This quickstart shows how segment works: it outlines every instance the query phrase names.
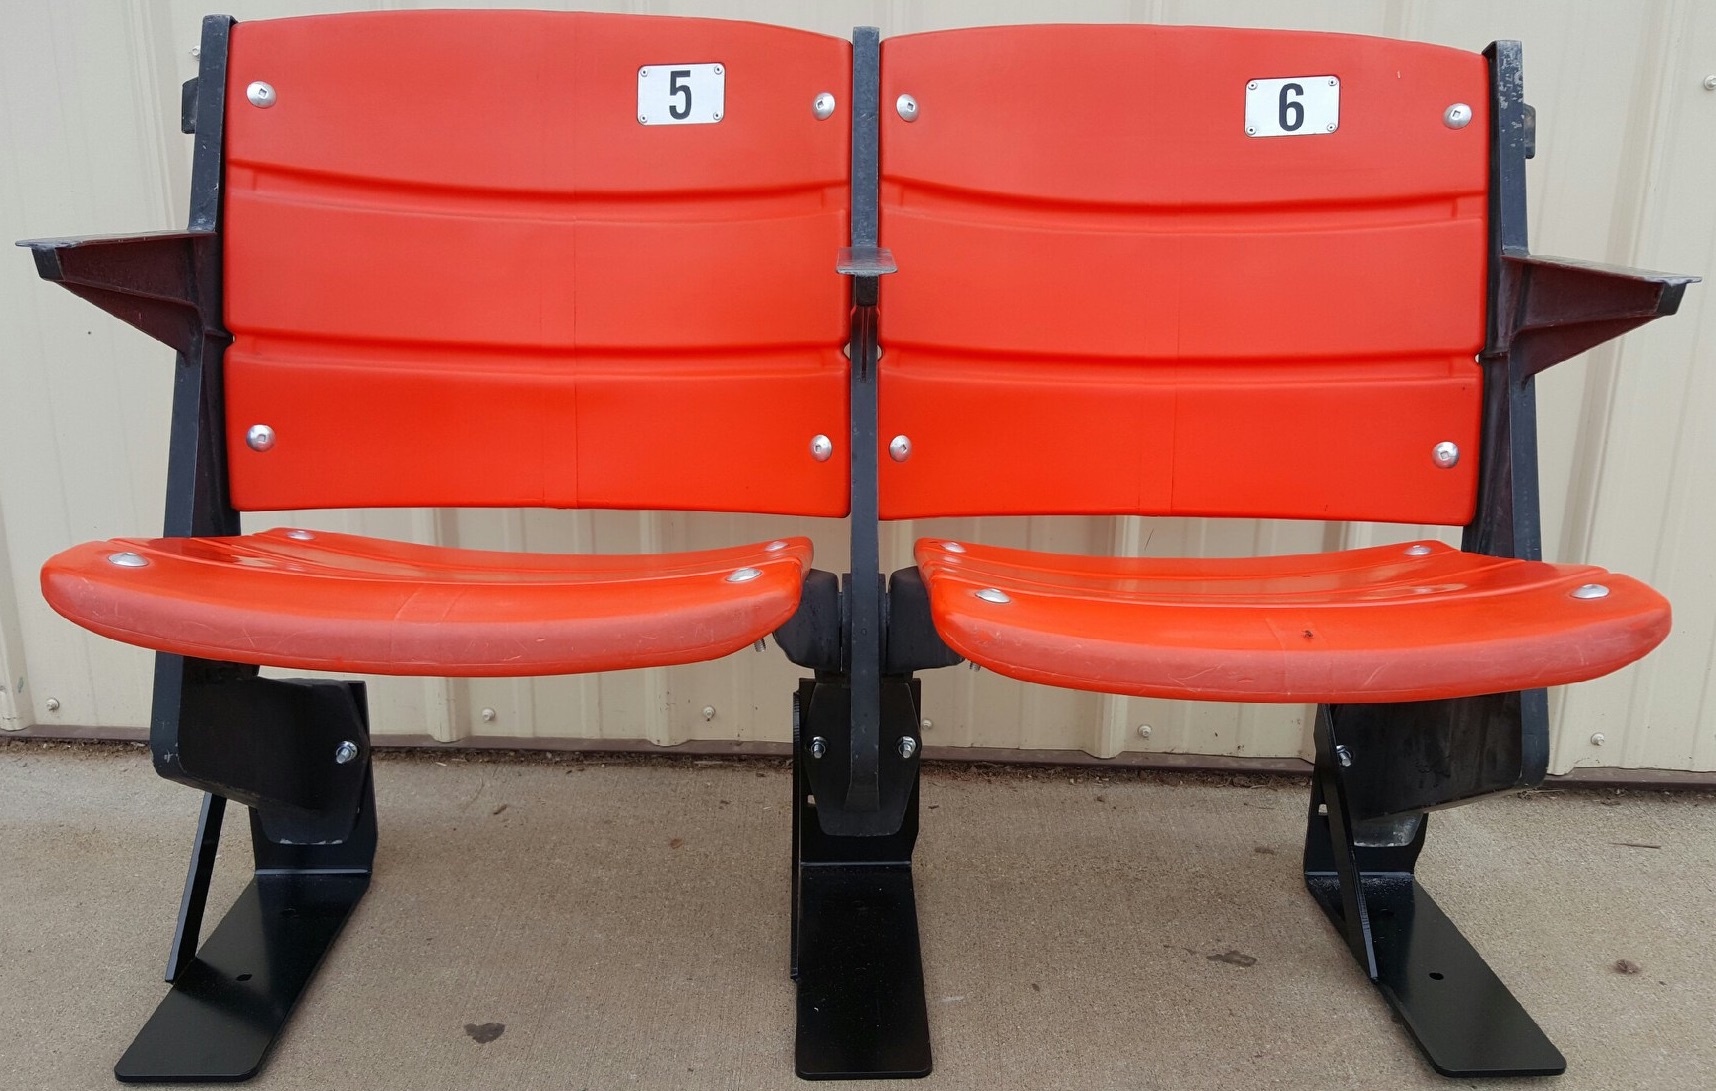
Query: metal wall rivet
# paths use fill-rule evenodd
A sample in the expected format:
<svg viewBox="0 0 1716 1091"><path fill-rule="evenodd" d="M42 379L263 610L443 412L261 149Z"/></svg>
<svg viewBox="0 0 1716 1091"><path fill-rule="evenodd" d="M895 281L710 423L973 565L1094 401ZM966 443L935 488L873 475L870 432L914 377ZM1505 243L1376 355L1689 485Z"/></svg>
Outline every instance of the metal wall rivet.
<svg viewBox="0 0 1716 1091"><path fill-rule="evenodd" d="M286 537L291 539L303 541L313 540L315 536L312 532L301 529L291 529L286 532Z"/></svg>
<svg viewBox="0 0 1716 1091"><path fill-rule="evenodd" d="M1256 90L1258 86L1257 81L1249 81L1247 85L1247 90Z"/></svg>
<svg viewBox="0 0 1716 1091"><path fill-rule="evenodd" d="M1448 128L1457 129L1465 127L1473 119L1473 112L1470 106L1461 102L1457 102L1447 107L1443 116L1444 123Z"/></svg>
<svg viewBox="0 0 1716 1091"><path fill-rule="evenodd" d="M810 754L813 759L821 759L827 753L827 742L823 737L817 736L810 739L809 750Z"/></svg>
<svg viewBox="0 0 1716 1091"><path fill-rule="evenodd" d="M337 764L348 764L358 756L359 748L356 743L348 740L341 742L336 749L334 759Z"/></svg>
<svg viewBox="0 0 1716 1091"><path fill-rule="evenodd" d="M1330 78L1328 81L1328 86L1333 87L1338 86L1338 79L1334 78Z"/></svg>
<svg viewBox="0 0 1716 1091"><path fill-rule="evenodd" d="M926 718L920 721L920 730L926 732L932 729L933 725L932 721Z"/></svg>
<svg viewBox="0 0 1716 1091"><path fill-rule="evenodd" d="M249 84L246 90L246 96L249 102L258 108L268 108L275 104L277 97L274 88L268 83L261 81L256 81Z"/></svg>
<svg viewBox="0 0 1716 1091"><path fill-rule="evenodd" d="M1705 77L1702 82L1702 87L1708 91L1716 91L1716 73Z"/></svg>
<svg viewBox="0 0 1716 1091"><path fill-rule="evenodd" d="M896 109L900 117L908 122L916 121L919 113L919 106L914 97L908 94L901 94L896 101Z"/></svg>
<svg viewBox="0 0 1716 1091"><path fill-rule="evenodd" d="M943 544L944 551L959 554L963 554L967 552L966 548L962 544L955 542L947 542Z"/></svg>
<svg viewBox="0 0 1716 1091"><path fill-rule="evenodd" d="M146 567L149 562L142 556L134 552L125 551L110 554L107 559L111 564L121 567L134 568Z"/></svg>
<svg viewBox="0 0 1716 1091"><path fill-rule="evenodd" d="M1254 136L1256 135L1256 131L1255 127L1247 126L1245 130L1247 135Z"/></svg>
<svg viewBox="0 0 1716 1091"><path fill-rule="evenodd" d="M266 424L254 424L248 430L246 436L247 445L253 450L260 452L265 452L269 450L275 445L276 439L274 430Z"/></svg>
<svg viewBox="0 0 1716 1091"><path fill-rule="evenodd" d="M641 124L648 125L648 117L644 115L639 115L638 120Z"/></svg>
<svg viewBox="0 0 1716 1091"><path fill-rule="evenodd" d="M1423 543L1419 543L1410 546L1404 551L1407 555L1416 556L1423 556L1432 553L1432 547Z"/></svg>
<svg viewBox="0 0 1716 1091"><path fill-rule="evenodd" d="M1326 132L1334 132L1336 129L1336 123L1328 123L1326 126Z"/></svg>
<svg viewBox="0 0 1716 1091"><path fill-rule="evenodd" d="M701 712L705 721L712 721L716 715L717 711L713 705L707 705L702 708Z"/></svg>
<svg viewBox="0 0 1716 1091"><path fill-rule="evenodd" d="M822 92L816 96L813 102L813 115L820 120L829 118L834 113L837 103L835 96L828 92Z"/></svg>
<svg viewBox="0 0 1716 1091"><path fill-rule="evenodd" d="M722 65L717 64L713 66L712 70L714 74L719 75L723 74L724 70Z"/></svg>
<svg viewBox="0 0 1716 1091"><path fill-rule="evenodd" d="M1153 728L1149 725L1145 724L1138 727L1138 733L1141 739L1149 739L1153 733Z"/></svg>
<svg viewBox="0 0 1716 1091"><path fill-rule="evenodd" d="M1590 743L1595 746L1602 746L1606 741L1606 737L1603 733L1600 732L1591 734Z"/></svg>
<svg viewBox="0 0 1716 1091"><path fill-rule="evenodd" d="M46 711L51 712L58 712L61 707L60 701L56 698L50 697L45 702Z"/></svg>
<svg viewBox="0 0 1716 1091"><path fill-rule="evenodd" d="M973 592L974 596L991 603L1003 604L1011 602L1010 596L998 589L992 588L986 588Z"/></svg>
<svg viewBox="0 0 1716 1091"><path fill-rule="evenodd" d="M712 120L719 122L722 118L722 113L719 111L713 111L711 117L712 115Z"/></svg>
<svg viewBox="0 0 1716 1091"><path fill-rule="evenodd" d="M1605 585L1594 583L1587 583L1571 591L1571 596L1578 599L1587 600L1604 598L1610 594L1610 589Z"/></svg>
<svg viewBox="0 0 1716 1091"><path fill-rule="evenodd" d="M1353 762L1353 757L1351 752L1348 747L1342 745L1335 748L1335 754L1337 759L1342 767L1350 767Z"/></svg>
<svg viewBox="0 0 1716 1091"><path fill-rule="evenodd" d="M1433 459L1437 467L1445 469L1452 468L1457 465L1460 457L1460 450L1455 443L1448 441L1443 441L1436 444L1433 450Z"/></svg>
<svg viewBox="0 0 1716 1091"><path fill-rule="evenodd" d="M814 436L810 444L810 451L814 459L818 461L827 461L833 453L833 444L827 435L818 434Z"/></svg>
<svg viewBox="0 0 1716 1091"><path fill-rule="evenodd" d="M916 752L918 744L916 739L908 736L900 738L898 745L898 753L902 759L910 759Z"/></svg>
<svg viewBox="0 0 1716 1091"><path fill-rule="evenodd" d="M759 577L762 573L758 569L746 567L734 571L725 578L727 582L742 583L751 581Z"/></svg>
<svg viewBox="0 0 1716 1091"><path fill-rule="evenodd" d="M904 462L910 457L912 446L910 439L904 435L897 435L890 441L888 450L891 458L897 462Z"/></svg>

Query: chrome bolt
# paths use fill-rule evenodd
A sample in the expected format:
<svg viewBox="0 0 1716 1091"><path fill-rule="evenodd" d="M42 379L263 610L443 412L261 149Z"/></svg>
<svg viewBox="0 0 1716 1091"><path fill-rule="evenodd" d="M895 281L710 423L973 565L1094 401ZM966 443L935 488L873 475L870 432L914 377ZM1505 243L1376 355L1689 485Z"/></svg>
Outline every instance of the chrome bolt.
<svg viewBox="0 0 1716 1091"><path fill-rule="evenodd" d="M767 645L765 638L759 638L754 643L753 647L755 651L760 652L766 651Z"/></svg>
<svg viewBox="0 0 1716 1091"><path fill-rule="evenodd" d="M275 445L276 437L274 430L267 424L254 424L248 430L246 436L247 445L253 450L260 452L265 452L271 449Z"/></svg>
<svg viewBox="0 0 1716 1091"><path fill-rule="evenodd" d="M986 588L973 592L974 596L991 603L1004 604L1011 602L1010 596L998 589L992 588Z"/></svg>
<svg viewBox="0 0 1716 1091"><path fill-rule="evenodd" d="M900 738L898 745L898 753L902 759L909 759L916 753L918 744L916 739L908 736Z"/></svg>
<svg viewBox="0 0 1716 1091"><path fill-rule="evenodd" d="M256 81L249 84L246 90L246 96L250 103L259 108L268 108L275 104L277 100L276 92L270 84L260 81Z"/></svg>
<svg viewBox="0 0 1716 1091"><path fill-rule="evenodd" d="M1472 107L1464 103L1457 102L1447 107L1443 116L1444 125L1452 129L1460 129L1469 124L1473 117Z"/></svg>
<svg viewBox="0 0 1716 1091"><path fill-rule="evenodd" d="M147 566L149 562L142 556L134 552L127 551L114 553L108 556L107 561L116 566L130 568L139 568Z"/></svg>
<svg viewBox="0 0 1716 1091"><path fill-rule="evenodd" d="M1427 544L1422 543L1418 543L1408 547L1404 552L1408 555L1413 556L1423 556L1432 553L1432 547Z"/></svg>
<svg viewBox="0 0 1716 1091"><path fill-rule="evenodd" d="M834 95L828 92L824 92L817 95L813 102L813 115L820 120L824 120L830 117L835 111L837 103Z"/></svg>
<svg viewBox="0 0 1716 1091"><path fill-rule="evenodd" d="M809 750L810 754L813 759L820 759L825 756L827 749L827 742L823 737L817 736L810 739Z"/></svg>
<svg viewBox="0 0 1716 1091"><path fill-rule="evenodd" d="M486 707L481 710L480 715L482 722L487 723L491 723L495 721L497 717L497 713L495 709L491 707Z"/></svg>
<svg viewBox="0 0 1716 1091"><path fill-rule="evenodd" d="M1603 733L1599 732L1591 734L1590 743L1594 746L1602 746L1606 741L1606 737Z"/></svg>
<svg viewBox="0 0 1716 1091"><path fill-rule="evenodd" d="M1248 136L1256 136L1256 131L1255 127L1247 126L1245 130Z"/></svg>
<svg viewBox="0 0 1716 1091"><path fill-rule="evenodd" d="M359 748L357 744L348 740L340 743L336 749L334 757L337 764L348 764L358 756Z"/></svg>
<svg viewBox="0 0 1716 1091"><path fill-rule="evenodd" d="M765 547L765 551L770 552L775 552L788 548L788 542L781 540L775 540Z"/></svg>
<svg viewBox="0 0 1716 1091"><path fill-rule="evenodd" d="M1343 768L1350 767L1353 762L1352 752L1346 746L1342 745L1335 748L1335 754L1338 761Z"/></svg>
<svg viewBox="0 0 1716 1091"><path fill-rule="evenodd" d="M946 552L958 554L963 554L967 552L966 548L962 544L955 542L947 542L942 546Z"/></svg>
<svg viewBox="0 0 1716 1091"><path fill-rule="evenodd" d="M1603 598L1609 596L1610 590L1605 584L1589 583L1580 586L1571 592L1571 596L1577 599L1587 600Z"/></svg>
<svg viewBox="0 0 1716 1091"><path fill-rule="evenodd" d="M736 570L725 578L726 582L743 583L756 579L761 575L760 570L748 567Z"/></svg>
<svg viewBox="0 0 1716 1091"><path fill-rule="evenodd" d="M56 698L50 697L45 702L45 710L52 713L58 712L61 707L60 701Z"/></svg>
<svg viewBox="0 0 1716 1091"><path fill-rule="evenodd" d="M1436 444L1433 450L1433 459L1437 467L1445 469L1452 468L1457 465L1460 457L1460 450L1457 445L1449 441L1443 441Z"/></svg>
<svg viewBox="0 0 1716 1091"><path fill-rule="evenodd" d="M306 541L313 540L315 536L312 532L301 529L291 529L286 532L286 537L295 540Z"/></svg>
<svg viewBox="0 0 1716 1091"><path fill-rule="evenodd" d="M888 448L890 456L895 462L904 462L910 457L912 446L910 439L904 435L898 435L891 440Z"/></svg>
<svg viewBox="0 0 1716 1091"><path fill-rule="evenodd" d="M1138 733L1141 739L1150 739L1153 733L1153 728L1149 725L1145 724L1138 727Z"/></svg>
<svg viewBox="0 0 1716 1091"><path fill-rule="evenodd" d="M710 705L705 705L702 710L702 715L705 721L712 721L716 714L716 710L714 706Z"/></svg>
<svg viewBox="0 0 1716 1091"><path fill-rule="evenodd" d="M1708 91L1716 91L1716 74L1705 76L1702 82L1702 87Z"/></svg>
<svg viewBox="0 0 1716 1091"><path fill-rule="evenodd" d="M900 117L907 122L915 121L919 113L919 106L915 98L908 94L901 94L896 101L896 109Z"/></svg>
<svg viewBox="0 0 1716 1091"><path fill-rule="evenodd" d="M818 434L813 437L810 446L810 450L814 459L818 461L827 461L833 453L832 442L827 435Z"/></svg>

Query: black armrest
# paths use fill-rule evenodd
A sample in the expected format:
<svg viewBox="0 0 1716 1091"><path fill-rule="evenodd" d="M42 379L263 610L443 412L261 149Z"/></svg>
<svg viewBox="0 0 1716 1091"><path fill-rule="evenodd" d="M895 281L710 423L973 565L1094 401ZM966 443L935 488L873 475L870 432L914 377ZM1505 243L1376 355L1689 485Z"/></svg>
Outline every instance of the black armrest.
<svg viewBox="0 0 1716 1091"><path fill-rule="evenodd" d="M1557 257L1503 253L1504 272L1497 306L1503 311L1502 344L1490 346L1485 353L1507 353L1515 360L1520 378L1533 375L1656 318L1676 313L1686 286L1702 279L1696 276L1658 273Z"/></svg>
<svg viewBox="0 0 1716 1091"><path fill-rule="evenodd" d="M188 352L192 343L206 332L219 329L220 314L204 314L202 300L219 298L205 289L204 278L218 277L218 262L211 260L219 236L211 232L177 231L167 232L24 240L17 244L32 251L40 277L52 281L181 352Z"/></svg>

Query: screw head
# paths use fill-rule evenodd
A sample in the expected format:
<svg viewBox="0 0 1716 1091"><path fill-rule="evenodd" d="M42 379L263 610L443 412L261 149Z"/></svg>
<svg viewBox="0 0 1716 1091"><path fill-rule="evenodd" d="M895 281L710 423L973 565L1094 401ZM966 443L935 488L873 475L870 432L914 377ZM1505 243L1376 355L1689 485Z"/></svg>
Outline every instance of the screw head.
<svg viewBox="0 0 1716 1091"><path fill-rule="evenodd" d="M713 120L719 122L722 118L722 112L716 111L711 114Z"/></svg>
<svg viewBox="0 0 1716 1091"><path fill-rule="evenodd" d="M295 528L286 531L285 537L295 540L306 541L312 540L316 537L311 531Z"/></svg>
<svg viewBox="0 0 1716 1091"><path fill-rule="evenodd" d="M810 451L814 459L820 462L829 460L833 452L833 444L829 437L825 435L819 434L814 436L810 444Z"/></svg>
<svg viewBox="0 0 1716 1091"><path fill-rule="evenodd" d="M713 73L717 75L723 74L723 67L719 64L715 64L712 69Z"/></svg>
<svg viewBox="0 0 1716 1091"><path fill-rule="evenodd" d="M51 713L60 711L61 703L57 698L49 697L45 702L46 711Z"/></svg>
<svg viewBox="0 0 1716 1091"><path fill-rule="evenodd" d="M788 542L781 540L777 540L770 543L765 547L765 551L770 552L775 552L788 548Z"/></svg>
<svg viewBox="0 0 1716 1091"><path fill-rule="evenodd" d="M890 441L888 450L891 458L897 462L904 462L911 456L912 444L908 436L902 435L897 435Z"/></svg>
<svg viewBox="0 0 1716 1091"><path fill-rule="evenodd" d="M1255 127L1251 126L1247 126L1245 130L1248 136L1256 136L1256 131Z"/></svg>
<svg viewBox="0 0 1716 1091"><path fill-rule="evenodd" d="M337 764L347 764L354 760L359 754L359 748L355 742L347 740L341 742L336 749L334 759Z"/></svg>
<svg viewBox="0 0 1716 1091"><path fill-rule="evenodd" d="M1473 117L1473 112L1470 106L1462 102L1457 102L1447 107L1443 116L1444 125L1452 129L1461 129L1468 125Z"/></svg>
<svg viewBox="0 0 1716 1091"><path fill-rule="evenodd" d="M1336 124L1332 123L1328 123L1326 126L1326 132L1334 132L1336 129Z"/></svg>
<svg viewBox="0 0 1716 1091"><path fill-rule="evenodd" d="M762 573L758 569L746 567L737 570L725 577L726 582L741 583L749 582L759 577Z"/></svg>
<svg viewBox="0 0 1716 1091"><path fill-rule="evenodd" d="M1460 450L1455 443L1448 441L1443 441L1436 444L1433 450L1433 459L1436 466L1445 469L1452 468L1458 464L1460 456Z"/></svg>
<svg viewBox="0 0 1716 1091"><path fill-rule="evenodd" d="M823 737L817 736L810 739L809 750L810 754L813 759L820 759L825 756L827 749L827 742Z"/></svg>
<svg viewBox="0 0 1716 1091"><path fill-rule="evenodd" d="M1352 753L1345 745L1336 746L1335 754L1338 761L1343 768L1352 766L1353 760Z"/></svg>
<svg viewBox="0 0 1716 1091"><path fill-rule="evenodd" d="M1249 81L1247 85L1247 90L1256 90L1258 86L1257 81Z"/></svg>
<svg viewBox="0 0 1716 1091"><path fill-rule="evenodd" d="M957 542L944 542L943 549L947 552L958 554L963 554L967 552L966 548L961 544Z"/></svg>
<svg viewBox="0 0 1716 1091"><path fill-rule="evenodd" d="M134 568L140 568L148 565L148 560L135 552L125 551L110 554L107 559L109 563L119 567Z"/></svg>
<svg viewBox="0 0 1716 1091"><path fill-rule="evenodd" d="M487 723L495 722L497 715L496 709L490 707L486 707L481 710L480 715L482 722Z"/></svg>
<svg viewBox="0 0 1716 1091"><path fill-rule="evenodd" d="M264 424L254 424L248 430L246 436L246 444L253 450L260 452L265 452L271 449L275 445L276 439L275 433L271 426Z"/></svg>
<svg viewBox="0 0 1716 1091"><path fill-rule="evenodd" d="M1002 604L1010 603L1011 599L1005 592L994 588L985 588L973 592L974 596L982 600L993 603Z"/></svg>
<svg viewBox="0 0 1716 1091"><path fill-rule="evenodd" d="M1406 548L1404 552L1410 556L1423 556L1432 553L1432 547L1424 543L1416 543Z"/></svg>
<svg viewBox="0 0 1716 1091"><path fill-rule="evenodd" d="M912 122L916 120L919 114L919 106L914 97L908 94L901 94L896 101L896 110L900 117L907 122Z"/></svg>
<svg viewBox="0 0 1716 1091"><path fill-rule="evenodd" d="M701 711L705 721L712 721L716 714L716 710L714 706L710 705L705 705Z"/></svg>
<svg viewBox="0 0 1716 1091"><path fill-rule="evenodd" d="M835 112L837 101L834 95L828 92L822 92L816 96L813 102L813 114L819 120L826 120Z"/></svg>
<svg viewBox="0 0 1716 1091"><path fill-rule="evenodd" d="M256 81L249 84L246 90L246 97L251 104L259 108L268 108L275 104L277 100L276 92L270 84L262 81Z"/></svg>
<svg viewBox="0 0 1716 1091"><path fill-rule="evenodd" d="M909 736L900 738L898 745L898 753L902 759L910 759L917 751L917 740Z"/></svg>
<svg viewBox="0 0 1716 1091"><path fill-rule="evenodd" d="M1606 737L1603 733L1599 732L1591 734L1590 743L1594 746L1602 746L1606 741Z"/></svg>
<svg viewBox="0 0 1716 1091"><path fill-rule="evenodd" d="M926 718L920 721L920 730L926 732L933 728L932 720Z"/></svg>
<svg viewBox="0 0 1716 1091"><path fill-rule="evenodd" d="M1138 726L1138 736L1143 739L1148 739L1152 736L1153 732L1151 725L1146 724Z"/></svg>
<svg viewBox="0 0 1716 1091"><path fill-rule="evenodd" d="M1588 583L1578 587L1571 592L1571 596L1577 599L1588 600L1600 599L1606 597L1610 594L1610 589L1605 585L1594 583Z"/></svg>

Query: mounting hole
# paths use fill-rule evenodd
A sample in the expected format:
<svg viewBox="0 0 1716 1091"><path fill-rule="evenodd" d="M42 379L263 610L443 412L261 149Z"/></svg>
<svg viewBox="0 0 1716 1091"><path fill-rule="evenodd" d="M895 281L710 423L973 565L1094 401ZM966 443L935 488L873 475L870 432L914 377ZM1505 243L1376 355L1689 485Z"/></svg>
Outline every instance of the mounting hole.
<svg viewBox="0 0 1716 1091"><path fill-rule="evenodd" d="M287 907L280 910L282 917L294 917L298 916L298 910L293 907Z"/></svg>
<svg viewBox="0 0 1716 1091"><path fill-rule="evenodd" d="M1428 974L1431 979L1440 981L1444 979L1444 974L1436 971L1432 971Z"/></svg>
<svg viewBox="0 0 1716 1091"><path fill-rule="evenodd" d="M253 975L247 972L236 975L236 981L247 981L251 979Z"/></svg>

